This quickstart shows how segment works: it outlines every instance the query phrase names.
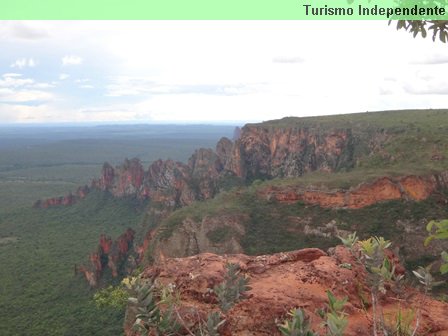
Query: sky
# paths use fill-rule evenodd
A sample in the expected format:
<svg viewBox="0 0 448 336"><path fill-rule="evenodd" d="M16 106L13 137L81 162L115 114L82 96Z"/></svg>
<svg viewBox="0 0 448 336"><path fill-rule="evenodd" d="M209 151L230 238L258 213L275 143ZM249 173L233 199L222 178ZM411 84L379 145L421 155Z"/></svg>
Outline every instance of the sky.
<svg viewBox="0 0 448 336"><path fill-rule="evenodd" d="M137 123L262 121L290 116L309 116L410 108L448 108L448 45L417 37L388 25L387 21L0 21L0 124L16 123L125 122Z"/></svg>

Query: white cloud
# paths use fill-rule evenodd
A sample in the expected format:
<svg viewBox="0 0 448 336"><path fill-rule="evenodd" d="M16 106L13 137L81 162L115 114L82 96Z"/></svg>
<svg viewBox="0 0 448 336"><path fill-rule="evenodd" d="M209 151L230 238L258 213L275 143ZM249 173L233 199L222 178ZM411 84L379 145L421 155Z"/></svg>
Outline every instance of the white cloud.
<svg viewBox="0 0 448 336"><path fill-rule="evenodd" d="M62 58L62 64L63 66L72 65L78 65L82 64L83 60L81 57L73 55L67 55Z"/></svg>
<svg viewBox="0 0 448 336"><path fill-rule="evenodd" d="M80 85L79 88L84 89L94 89L94 86L92 85L86 84L84 85Z"/></svg>
<svg viewBox="0 0 448 336"><path fill-rule="evenodd" d="M6 73L1 76L3 77L21 77L22 75L23 74L13 73Z"/></svg>
<svg viewBox="0 0 448 336"><path fill-rule="evenodd" d="M45 83L41 82L39 83L34 83L36 84L32 85L32 88L39 89L48 89L56 87L54 83Z"/></svg>
<svg viewBox="0 0 448 336"><path fill-rule="evenodd" d="M284 56L280 56L282 57L274 57L273 60L274 63L294 64L298 63L302 63L305 61L302 57L298 56L288 56L290 57Z"/></svg>
<svg viewBox="0 0 448 336"><path fill-rule="evenodd" d="M65 80L69 78L70 76L69 74L61 73L59 76L59 80Z"/></svg>
<svg viewBox="0 0 448 336"><path fill-rule="evenodd" d="M53 94L44 91L34 90L23 90L17 91L9 89L0 89L0 102L7 103L16 103L37 102L50 101L54 99Z"/></svg>
<svg viewBox="0 0 448 336"><path fill-rule="evenodd" d="M20 39L10 39L16 48L6 48L12 60L24 55L33 55L46 65L54 66L54 55L64 56L61 60L63 71L57 63L51 79L48 67L38 67L33 73L33 79L16 74L0 76L0 85L4 95L26 91L29 98L34 91L50 90L54 95L45 106L33 109L17 108L44 121L121 120L143 119L160 120L190 120L225 119L260 120L278 118L288 115L315 115L410 107L421 108L448 107L448 61L444 44L418 38L413 39L411 34L394 29L382 21L356 21L319 22L309 21L197 21L82 22L27 22L25 26L31 30ZM63 86L88 89L93 86L86 77L94 79L95 88L105 88L105 92L76 90L58 92L59 85L49 82L59 75L59 82L73 77ZM33 27L43 27L52 35L36 43L29 40L40 36ZM76 74L69 71L69 66L83 64L83 58L88 59L90 68L78 67ZM0 38L6 36L0 21ZM65 94L63 107L59 100Z"/></svg>
<svg viewBox="0 0 448 336"><path fill-rule="evenodd" d="M36 40L48 37L49 35L46 29L40 25L35 23L31 24L26 23L22 21L14 21L9 23L9 30L11 35L16 38L28 40Z"/></svg>
<svg viewBox="0 0 448 336"><path fill-rule="evenodd" d="M37 63L33 58L22 58L18 59L13 63L9 67L21 69L28 67L34 67L38 64Z"/></svg>
<svg viewBox="0 0 448 336"><path fill-rule="evenodd" d="M0 79L0 87L16 88L21 87L32 84L36 83L33 79L27 78L23 78L20 76L7 76L3 75L3 79Z"/></svg>

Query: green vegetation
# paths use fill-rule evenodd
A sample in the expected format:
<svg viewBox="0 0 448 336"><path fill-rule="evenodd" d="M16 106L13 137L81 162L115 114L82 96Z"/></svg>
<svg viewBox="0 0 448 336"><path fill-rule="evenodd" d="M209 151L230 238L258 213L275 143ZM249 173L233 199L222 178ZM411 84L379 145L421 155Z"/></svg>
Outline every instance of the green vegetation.
<svg viewBox="0 0 448 336"><path fill-rule="evenodd" d="M177 323L176 317L174 314L174 303L169 304L166 310L162 311L159 306L164 303L159 296L157 292L157 287L150 279L138 279L131 290L135 293L135 297L130 297L129 300L132 309L136 311L136 318L132 329L144 335L151 331L156 336L164 336L175 335L177 330L179 330L181 326Z"/></svg>
<svg viewBox="0 0 448 336"><path fill-rule="evenodd" d="M196 202L189 206L180 209L174 212L162 222L159 235L160 240L168 238L184 219L189 218L197 222L208 216L218 217L230 213L239 216L241 223L245 229L245 234L242 236L230 227L223 227L218 230L210 232L208 237L214 242L219 242L227 240L233 237L240 241L245 253L252 255L273 253L309 247L319 247L325 249L335 245L338 240L327 227L328 223L332 223L340 230L356 231L363 238L375 235L383 236L396 242L401 246L400 252L406 259L410 266L414 267L422 263L429 256L421 255L415 255L415 249L407 243L403 235L404 226L421 230L421 235L425 233L423 224L438 218L446 218L448 214L448 209L440 199L446 197L446 192L419 202L400 200L378 203L374 205L359 209L327 209L298 202L290 204L269 200L258 194L267 184L257 183L248 188L238 189L222 193L213 199L202 202ZM306 226L312 229L319 229L321 232L311 230L308 234L302 234ZM420 244L422 238L417 238L414 244Z"/></svg>
<svg viewBox="0 0 448 336"><path fill-rule="evenodd" d="M122 335L123 318L122 293L114 286L111 293L108 288L98 293L96 303L115 297L115 303L99 309L92 298L96 291L90 289L81 274L75 275L74 264L88 264L88 255L96 249L100 234L106 234L115 239L129 227L139 232L144 215L142 203L129 199L116 200L102 193L90 193L86 199L71 207L58 207L47 209L32 209L35 200L64 195L98 176L104 161L119 165L127 157L139 157L145 166L160 158L170 158L185 162L197 147L213 147L221 136L231 136L234 126L191 125L187 126L165 125L118 125L114 126L82 127L0 127L0 323L2 335L66 335ZM108 270L104 276L114 285L119 279L112 280Z"/></svg>
<svg viewBox="0 0 448 336"><path fill-rule="evenodd" d="M347 316L343 309L348 300L347 296L342 299L336 298L331 291L327 290L328 303L325 312L323 316L325 319L325 324L327 331L327 335L334 336L343 336L348 323Z"/></svg>
<svg viewBox="0 0 448 336"><path fill-rule="evenodd" d="M0 210L32 205L35 200L65 195L80 186L88 183L100 174L103 163L107 161L114 165L121 164L125 158L139 157L145 167L159 158L187 161L190 155L199 147L214 147L221 136L231 136L234 126L190 125L181 126L173 125L118 125L114 126L82 127L0 127Z"/></svg>
<svg viewBox="0 0 448 336"><path fill-rule="evenodd" d="M104 308L111 307L120 309L124 309L128 301L129 294L125 287L120 285L114 287L111 285L107 287L99 290L94 294L93 299L95 303L98 308Z"/></svg>
<svg viewBox="0 0 448 336"><path fill-rule="evenodd" d="M226 265L226 273L223 282L216 286L215 286L213 290L217 296L221 310L226 313L229 309L243 298L246 291L247 291L251 288L248 285L248 278L245 277L239 274L239 265L230 263Z"/></svg>
<svg viewBox="0 0 448 336"><path fill-rule="evenodd" d="M209 240L213 243L218 243L225 242L231 239L235 234L231 228L226 226L224 226L216 229L207 233L207 236Z"/></svg>
<svg viewBox="0 0 448 336"><path fill-rule="evenodd" d="M0 213L0 235L6 237L16 237L16 240L0 245L0 322L3 335L100 335L121 334L123 309L109 308L99 311L91 300L93 293L81 275L75 276L74 265L88 262L87 255L97 247L99 235L103 233L116 237L122 233L129 227L136 227L141 219L141 212L136 211L136 205L133 201L117 200L100 193L92 193L83 201L71 207L60 207L43 210L26 207Z"/></svg>
<svg viewBox="0 0 448 336"><path fill-rule="evenodd" d="M310 327L309 316L306 315L303 309L297 308L298 309L293 309L288 312L289 319L285 319L283 323L278 325L279 330L283 336L318 336L318 334L311 330Z"/></svg>
<svg viewBox="0 0 448 336"><path fill-rule="evenodd" d="M319 309L317 312L324 321L323 324L326 327L326 336L343 336L345 330L348 324L347 315L344 311L344 305L349 301L347 297L340 299L336 298L331 291L327 290L328 304L324 309ZM285 319L282 324L277 325L279 330L284 336L319 336L319 334L313 331L310 326L309 316L307 316L304 310L300 308L296 308L289 311L288 313L289 319Z"/></svg>
<svg viewBox="0 0 448 336"><path fill-rule="evenodd" d="M430 234L425 241L425 247L434 239L448 239L448 220L442 220L440 221L433 221L429 222L427 226L427 230ZM444 251L441 254L442 260L442 264L440 267L440 273L444 274L448 273L448 252ZM435 226L435 231L433 234L433 229Z"/></svg>

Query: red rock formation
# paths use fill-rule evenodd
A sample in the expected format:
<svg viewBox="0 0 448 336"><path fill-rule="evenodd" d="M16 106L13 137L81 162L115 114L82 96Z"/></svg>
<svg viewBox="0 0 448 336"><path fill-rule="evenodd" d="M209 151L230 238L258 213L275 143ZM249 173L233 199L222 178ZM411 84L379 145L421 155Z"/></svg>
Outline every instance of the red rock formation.
<svg viewBox="0 0 448 336"><path fill-rule="evenodd" d="M362 184L354 190L349 192L348 196L347 207L350 208L360 208L374 204L378 202L386 201L390 200L394 200L402 198L402 194L398 183L394 183L390 178L385 177L376 180L375 182L368 184Z"/></svg>
<svg viewBox="0 0 448 336"><path fill-rule="evenodd" d="M380 178L370 183L363 183L353 188L346 190L325 191L323 190L310 190L299 185L284 187L270 187L260 191L260 195L269 199L274 199L280 202L291 203L302 201L308 204L317 205L326 208L345 208L356 209L361 208L375 204L379 202L402 199L417 201L423 200L427 198L434 192L439 189L447 188L448 184L444 173L433 175L424 177L418 176L409 176L398 178L392 178L386 177Z"/></svg>
<svg viewBox="0 0 448 336"><path fill-rule="evenodd" d="M91 287L96 287L98 284L103 274L106 267L110 269L113 277L117 277L120 269L124 264L132 251L132 247L135 233L132 229L128 229L114 241L109 237L103 234L100 237L97 251L89 255L90 266L81 266L76 269L82 272Z"/></svg>
<svg viewBox="0 0 448 336"><path fill-rule="evenodd" d="M124 257L129 251L131 246L134 239L135 231L129 228L128 228L125 233L124 233L117 238L116 243L117 247L118 245L118 250L121 257Z"/></svg>
<svg viewBox="0 0 448 336"><path fill-rule="evenodd" d="M57 206L69 206L74 204L80 200L86 197L90 190L88 186L84 186L78 188L74 194L70 193L65 196L57 197L41 200L36 201L33 205L34 208L47 208Z"/></svg>
<svg viewBox="0 0 448 336"><path fill-rule="evenodd" d="M262 177L267 178L300 176L307 172L319 170L326 171L334 171L343 166L348 167L353 166L353 153L351 153L351 144L353 140L350 130L327 130L304 128L277 128L260 125L245 125L242 130L240 138L235 142L233 155L225 169L233 171L238 176L252 179Z"/></svg>
<svg viewBox="0 0 448 336"><path fill-rule="evenodd" d="M156 277L158 282L165 285L174 283L180 294L179 312L183 322L190 330L194 328L201 316L205 318L210 311L219 311L216 298L210 290L222 281L225 273L225 264L229 262L239 264L242 273L249 278L250 289L245 298L231 308L225 315L226 322L220 329L220 336L243 336L280 335L276 323L281 322L289 309L300 307L310 316L312 328L324 335L322 320L315 311L326 306L327 300L326 291L330 290L339 298L348 296L348 303L344 306L348 319L348 326L344 335L349 336L372 335L372 309L370 305L370 294L365 271L348 250L339 246L329 255L318 249L308 249L262 256L230 255L220 256L206 253L186 258L165 259L163 264L148 267L142 275L149 278ZM419 293L413 288L405 287L404 299L397 300L396 294L389 290L379 298L384 311L391 319L398 310L415 310L421 306L421 314L419 332L439 336L448 334L448 322L446 315L448 304L438 301ZM343 263L352 265L351 269L340 267ZM131 331L126 328L126 335L132 335Z"/></svg>
<svg viewBox="0 0 448 336"><path fill-rule="evenodd" d="M411 199L419 201L427 198L433 193L436 188L436 183L435 185L434 179L430 179L422 177L416 176L408 176L403 178L398 182L404 191Z"/></svg>
<svg viewBox="0 0 448 336"><path fill-rule="evenodd" d="M100 235L99 245L103 254L109 254L113 243L111 238L103 234Z"/></svg>

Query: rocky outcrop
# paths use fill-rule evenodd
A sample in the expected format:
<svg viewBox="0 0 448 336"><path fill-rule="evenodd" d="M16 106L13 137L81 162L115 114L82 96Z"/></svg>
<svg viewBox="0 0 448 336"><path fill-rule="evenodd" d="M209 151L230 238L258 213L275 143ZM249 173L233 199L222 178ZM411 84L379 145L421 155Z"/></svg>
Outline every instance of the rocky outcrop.
<svg viewBox="0 0 448 336"><path fill-rule="evenodd" d="M300 176L307 172L316 170L335 171L343 167L348 168L353 166L353 137L350 130L325 130L305 128L292 128L282 129L248 125L237 131L233 141L223 137L217 144L216 151L201 148L195 151L186 164L169 160L159 160L151 164L146 172L139 159L125 160L122 165L113 168L109 163L104 164L99 178L92 181L90 188L109 192L117 197L133 196L142 199L150 199L175 207L187 205L194 201L212 198L219 190L220 181L231 176L239 177L242 181L250 181L256 178L266 178ZM46 207L56 205L71 205L82 196L70 196L36 202L35 207Z"/></svg>
<svg viewBox="0 0 448 336"><path fill-rule="evenodd" d="M64 196L51 198L43 200L37 200L33 205L34 208L47 208L57 206L69 206L74 204L80 200L86 197L90 190L89 186L82 186L77 189L75 193L69 193L68 195Z"/></svg>
<svg viewBox="0 0 448 336"><path fill-rule="evenodd" d="M186 258L165 259L163 263L145 269L143 277L155 279L162 285L175 287L180 295L177 310L181 317L182 324L190 330L194 330L201 318L206 319L207 314L212 311L219 311L217 299L212 289L224 279L226 263L238 263L242 275L248 277L250 289L242 300L225 313L221 312L226 321L220 329L220 335L226 336L259 335L281 335L276 325L287 317L288 310L300 307L310 316L311 327L321 334L326 334L321 319L316 312L327 304L326 290L330 290L338 297L349 297L344 309L347 314L348 324L344 336L372 335L372 313L371 298L365 270L346 248L339 246L326 253L321 250L312 248L271 255L265 255L252 257L241 254L219 256L214 254L206 253ZM411 311L415 312L420 308L419 332L439 336L448 334L448 322L446 315L448 304L433 299L418 292L414 288L404 287L398 295L386 285L387 292L379 297L387 323L393 324L395 315L401 308L401 312ZM128 319L132 321L132 312L128 310ZM132 330L126 329L126 335L132 335Z"/></svg>
<svg viewBox="0 0 448 336"><path fill-rule="evenodd" d="M318 205L324 208L342 208L357 209L365 207L381 202L402 199L416 201L422 201L438 190L442 190L448 188L448 171L443 173L426 176L408 176L395 178L389 177L380 178L370 183L363 183L355 187L346 190L342 189L329 191L307 188L299 185L295 185L284 187L279 187L273 186L260 190L259 195L270 200L276 200L280 202L292 203L301 201L307 204Z"/></svg>
<svg viewBox="0 0 448 336"><path fill-rule="evenodd" d="M307 172L320 170L325 171L336 171L342 168L350 168L354 166L353 137L350 129L342 129L324 130L317 128L280 128L266 127L262 125L246 125L242 130L240 137L234 143L232 155L224 162L225 168L233 172L240 177L251 180L258 178L291 177L300 176Z"/></svg>
<svg viewBox="0 0 448 336"><path fill-rule="evenodd" d="M123 164L113 168L108 162L104 164L99 178L92 181L90 188L84 188L82 192L78 190L75 194L36 202L35 207L47 207L55 205L69 205L84 197L89 190L96 189L109 192L116 197L135 197L139 199L149 199L168 208L173 209L187 205L197 200L211 199L221 190L233 185L227 182L235 177L245 184L256 179L267 179L287 177L298 177L313 171L334 172L353 169L361 156L384 152L383 144L391 139L386 129L369 129L364 132L350 128L334 128L295 124L276 127L269 123L249 124L236 131L233 142L227 138L223 138L217 143L215 151L202 148L195 151L186 164L169 160L157 160L145 170L139 159L125 160ZM406 198L417 200L425 199L440 185L440 181L412 176L397 181L387 178L349 190L323 193L319 190L299 190L291 189L266 191L280 200L296 198L311 204L317 204L327 207L342 207L357 208L366 206L379 201Z"/></svg>
<svg viewBox="0 0 448 336"><path fill-rule="evenodd" d="M244 235L245 229L242 223L246 216L229 213L214 217L205 217L199 221L192 218L185 218L182 222L170 236L162 240L153 240L155 254L152 256L157 260L162 260L164 256L175 257L182 257L189 256L201 253L205 251L219 254L234 253L242 253L243 250L239 242L240 238Z"/></svg>
<svg viewBox="0 0 448 336"><path fill-rule="evenodd" d="M82 265L75 267L75 272L82 273L91 287L97 287L102 276L106 268L110 269L113 277L117 277L121 269L126 274L132 270L136 265L130 265L128 270L124 269L127 263L132 263L133 242L135 233L132 229L128 229L114 241L109 237L105 235L100 235L99 243L97 250L89 255L89 262L88 266Z"/></svg>

